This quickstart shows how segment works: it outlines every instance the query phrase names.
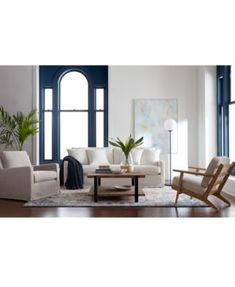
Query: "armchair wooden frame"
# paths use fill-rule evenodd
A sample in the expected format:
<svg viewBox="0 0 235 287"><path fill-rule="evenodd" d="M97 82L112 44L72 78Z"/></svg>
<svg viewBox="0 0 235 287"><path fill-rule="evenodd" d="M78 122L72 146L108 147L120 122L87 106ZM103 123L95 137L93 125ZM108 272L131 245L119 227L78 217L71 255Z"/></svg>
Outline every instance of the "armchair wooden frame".
<svg viewBox="0 0 235 287"><path fill-rule="evenodd" d="M181 193L183 193L196 198L204 202L214 209L218 210L218 209L208 198L208 196L212 194L230 206L231 205L229 201L222 195L221 196L221 192L228 178L235 166L235 162L232 162L229 166L229 167L224 170L224 165L220 164L217 168L215 173L213 174L205 174L205 172L199 172L207 170L205 168L193 167L189 167L190 169L194 169L197 171L191 171L175 169L172 171L179 172L180 172L180 176L178 186L174 185L171 187L177 191L176 197L175 204L177 204L178 198ZM183 182L184 174L189 174L197 176L206 176L211 178L211 179L203 194L198 194L188 189L183 188Z"/></svg>

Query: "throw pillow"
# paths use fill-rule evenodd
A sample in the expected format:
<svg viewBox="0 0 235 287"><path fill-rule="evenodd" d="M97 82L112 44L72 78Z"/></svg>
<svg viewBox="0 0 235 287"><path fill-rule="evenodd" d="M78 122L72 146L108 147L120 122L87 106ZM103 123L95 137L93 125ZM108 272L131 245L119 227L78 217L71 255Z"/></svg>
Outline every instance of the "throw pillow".
<svg viewBox="0 0 235 287"><path fill-rule="evenodd" d="M121 162L123 152L122 151L120 148L115 147L113 150L113 163L116 164L120 164Z"/></svg>
<svg viewBox="0 0 235 287"><path fill-rule="evenodd" d="M106 153L106 150L101 148L102 149L95 148L97 149L87 149L87 153L89 162L89 164L98 165L100 164L107 165L109 164Z"/></svg>
<svg viewBox="0 0 235 287"><path fill-rule="evenodd" d="M133 161L134 166L135 165L139 165L141 160L141 157L143 152L143 148L134 148L131 152L132 157Z"/></svg>
<svg viewBox="0 0 235 287"><path fill-rule="evenodd" d="M122 151L120 148L113 148L113 152L114 164L120 164L121 162L123 152Z"/></svg>
<svg viewBox="0 0 235 287"><path fill-rule="evenodd" d="M83 165L88 165L88 160L86 150L85 148L73 148L71 149L67 149L68 153L68 155L73 157L77 160Z"/></svg>
<svg viewBox="0 0 235 287"><path fill-rule="evenodd" d="M143 149L143 150L140 162L140 164L145 165L152 165L156 164L157 161L159 161L160 151L161 151L160 149L150 148L147 148Z"/></svg>
<svg viewBox="0 0 235 287"><path fill-rule="evenodd" d="M27 151L3 151L2 154L2 164L4 168L10 168L27 166L31 166L31 163L28 154L25 152Z"/></svg>

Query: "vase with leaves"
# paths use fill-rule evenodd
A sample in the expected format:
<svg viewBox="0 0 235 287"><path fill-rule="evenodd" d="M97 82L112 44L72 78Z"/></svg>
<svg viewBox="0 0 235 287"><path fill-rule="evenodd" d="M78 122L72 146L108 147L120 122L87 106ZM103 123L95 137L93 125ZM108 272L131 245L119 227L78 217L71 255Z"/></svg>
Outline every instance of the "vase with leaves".
<svg viewBox="0 0 235 287"><path fill-rule="evenodd" d="M21 112L17 112L17 113L12 115L8 112L1 105L0 110L0 144L5 145L6 148L10 147L11 149L18 150L22 150L25 142L29 136L33 136L37 134L38 130L37 123L39 122L37 116L37 111L33 110L26 115Z"/></svg>
<svg viewBox="0 0 235 287"><path fill-rule="evenodd" d="M134 169L131 154L131 150L143 144L143 137L142 137L137 140L135 140L131 135L124 141L123 141L118 137L115 139L111 139L109 142L111 145L117 147L121 149L123 153L123 157L121 157L125 160L121 160L121 167L125 168L129 172L133 172Z"/></svg>

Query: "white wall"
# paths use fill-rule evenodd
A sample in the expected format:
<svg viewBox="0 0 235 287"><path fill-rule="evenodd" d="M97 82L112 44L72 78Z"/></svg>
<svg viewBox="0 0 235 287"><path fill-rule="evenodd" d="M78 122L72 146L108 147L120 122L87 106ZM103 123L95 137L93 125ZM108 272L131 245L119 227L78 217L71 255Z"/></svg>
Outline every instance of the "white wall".
<svg viewBox="0 0 235 287"><path fill-rule="evenodd" d="M216 114L217 108L216 86L216 67L214 66L206 66L205 69L205 96L206 94L205 100L206 112L205 116L206 136L206 166L208 165L212 157L213 157L218 154L217 153L217 112Z"/></svg>
<svg viewBox="0 0 235 287"><path fill-rule="evenodd" d="M134 126L133 99L159 99L176 98L178 101L178 154L173 154L172 163L173 168L187 167L189 165L197 165L198 161L198 144L197 140L198 136L198 113L197 104L198 67L190 66L109 66L109 136L114 137L118 136L125 139L131 132L134 136Z"/></svg>
<svg viewBox="0 0 235 287"><path fill-rule="evenodd" d="M0 106L2 105L6 110L12 113L19 111L26 113L31 111L35 107L36 103L35 88L35 67L31 66L0 66ZM34 148L33 141L32 137L28 139L25 145L25 149L28 153L32 161L34 161ZM4 147L0 145L0 150L4 150Z"/></svg>
<svg viewBox="0 0 235 287"><path fill-rule="evenodd" d="M200 66L198 69L198 162L199 166L204 167L208 165L212 157L217 156L217 128L216 121L217 123L216 114L216 66Z"/></svg>
<svg viewBox="0 0 235 287"><path fill-rule="evenodd" d="M197 140L198 148L198 166L203 167L207 166L206 165L206 157L205 152L206 154L205 143L205 111L206 113L205 106L205 67L201 65L198 69L198 142Z"/></svg>

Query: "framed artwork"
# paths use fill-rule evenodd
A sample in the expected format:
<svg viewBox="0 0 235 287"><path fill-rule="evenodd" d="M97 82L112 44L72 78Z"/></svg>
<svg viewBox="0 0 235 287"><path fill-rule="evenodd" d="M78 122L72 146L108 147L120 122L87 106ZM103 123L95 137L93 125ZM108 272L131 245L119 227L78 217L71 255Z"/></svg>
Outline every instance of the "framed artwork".
<svg viewBox="0 0 235 287"><path fill-rule="evenodd" d="M135 138L144 137L144 147L154 147L161 150L161 154L169 154L169 132L164 129L164 124L165 120L170 119L174 119L177 123L178 114L177 99L135 99L134 102L134 126ZM172 139L172 153L177 153L177 128L171 133Z"/></svg>

